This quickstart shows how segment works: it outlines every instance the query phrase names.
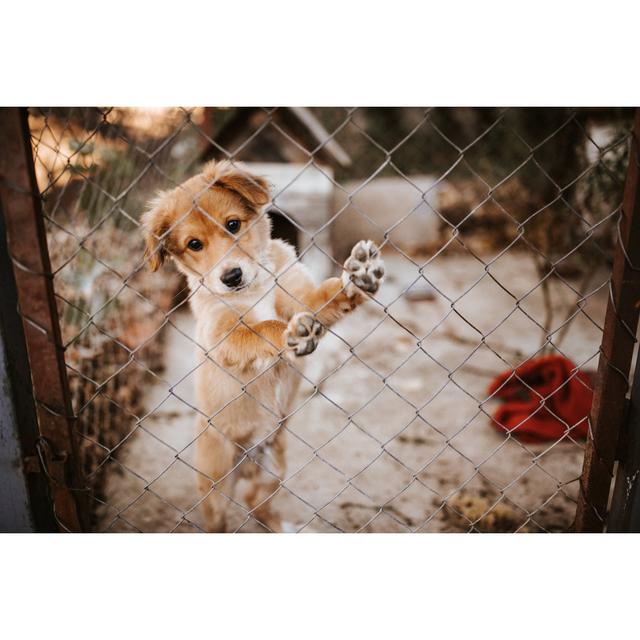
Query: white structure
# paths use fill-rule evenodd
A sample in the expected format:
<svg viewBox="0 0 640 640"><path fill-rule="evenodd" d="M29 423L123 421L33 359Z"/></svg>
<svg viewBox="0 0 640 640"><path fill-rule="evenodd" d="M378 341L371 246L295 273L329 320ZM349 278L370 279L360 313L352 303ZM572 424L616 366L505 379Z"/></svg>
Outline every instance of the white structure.
<svg viewBox="0 0 640 640"><path fill-rule="evenodd" d="M269 209L276 213L284 214L298 225L298 244L303 263L308 266L317 280L328 277L333 271L331 240L328 222L333 212L333 199L334 195L333 172L331 167L288 163L261 163L248 162L237 164L250 173L265 178L271 185L272 204Z"/></svg>
<svg viewBox="0 0 640 640"><path fill-rule="evenodd" d="M399 176L377 177L369 182L347 181L342 188L336 188L333 210L338 216L332 226L332 245L335 257L346 257L352 246L360 239L370 239L379 244L383 243L386 234L394 245L409 253L429 250L439 243L441 220L436 212L438 199L444 183L438 183L436 177L428 175L413 175L407 180Z"/></svg>

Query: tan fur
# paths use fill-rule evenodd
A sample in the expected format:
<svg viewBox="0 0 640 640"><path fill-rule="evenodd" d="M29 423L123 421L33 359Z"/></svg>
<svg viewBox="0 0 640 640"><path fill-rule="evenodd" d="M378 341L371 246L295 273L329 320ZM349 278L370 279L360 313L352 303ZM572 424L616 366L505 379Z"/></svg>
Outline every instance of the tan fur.
<svg viewBox="0 0 640 640"><path fill-rule="evenodd" d="M297 261L294 248L279 240L270 240L270 222L262 210L269 198L266 184L262 179L244 174L227 163L210 163L197 175L171 191L159 195L143 218L147 241L146 255L151 268L155 270L170 256L187 277L191 291L190 304L197 322L197 343L206 351L196 374L197 409L209 418L199 418L196 460L207 528L210 532L226 530L226 511L240 477L250 482L244 499L251 516L269 530L280 531L281 520L270 504L285 473L284 423L289 415L300 378L295 369L300 370L302 359L290 354L291 341L296 339L296 313L312 312L323 326L328 327L367 298L358 288L345 287L341 278L330 278L317 287L307 269ZM243 290L231 291L221 283L221 274L234 265L240 267L249 284ZM233 237L223 226L232 218L241 221L240 231ZM194 238L202 241L203 249L195 252L186 246Z"/></svg>

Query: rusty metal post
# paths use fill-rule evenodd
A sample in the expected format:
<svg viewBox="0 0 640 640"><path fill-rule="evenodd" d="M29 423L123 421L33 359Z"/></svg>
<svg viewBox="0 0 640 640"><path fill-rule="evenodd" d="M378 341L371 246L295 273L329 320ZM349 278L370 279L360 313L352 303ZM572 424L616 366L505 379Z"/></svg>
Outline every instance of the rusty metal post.
<svg viewBox="0 0 640 640"><path fill-rule="evenodd" d="M37 473L38 467L29 463L37 460L37 446L39 435L28 356L22 321L18 312L17 294L14 275L6 241L3 212L0 208L0 447L0 532L52 532L57 530L47 479L42 473Z"/></svg>
<svg viewBox="0 0 640 640"><path fill-rule="evenodd" d="M61 531L83 531L81 501L83 484L81 479L74 433L74 419L70 398L45 230L40 198L35 177L26 108L1 108L0 113L0 199L18 295L19 311L22 317L31 370L31 375L39 428L38 451L42 472L48 477L56 521Z"/></svg>
<svg viewBox="0 0 640 640"><path fill-rule="evenodd" d="M607 524L607 531L619 533L626 532L640 532L640 358L637 359L628 413L626 418L626 422L619 449L619 460L616 477Z"/></svg>
<svg viewBox="0 0 640 640"><path fill-rule="evenodd" d="M593 403L590 416L590 429L586 447L574 529L578 532L602 532L607 522L607 509L619 436L625 418L626 396L629 386L629 376L639 312L640 286L640 107L635 114L619 229L619 235L615 250L610 289Z"/></svg>

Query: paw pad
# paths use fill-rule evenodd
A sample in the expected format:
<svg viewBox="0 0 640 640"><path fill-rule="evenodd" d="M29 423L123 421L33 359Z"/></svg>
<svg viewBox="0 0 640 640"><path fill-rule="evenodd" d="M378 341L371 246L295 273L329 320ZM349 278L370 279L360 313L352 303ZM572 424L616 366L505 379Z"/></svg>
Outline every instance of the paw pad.
<svg viewBox="0 0 640 640"><path fill-rule="evenodd" d="M353 248L350 256L344 264L343 282L347 287L347 293L353 296L354 290L349 291L349 285L354 286L367 293L373 294L377 292L384 276L384 263L380 257L378 247L370 240L361 240Z"/></svg>
<svg viewBox="0 0 640 640"><path fill-rule="evenodd" d="M288 325L286 333L286 344L288 348L294 351L295 355L300 356L306 355L313 352L316 348L319 340L324 332L323 326L314 317L311 313L302 312L297 314L292 317Z"/></svg>

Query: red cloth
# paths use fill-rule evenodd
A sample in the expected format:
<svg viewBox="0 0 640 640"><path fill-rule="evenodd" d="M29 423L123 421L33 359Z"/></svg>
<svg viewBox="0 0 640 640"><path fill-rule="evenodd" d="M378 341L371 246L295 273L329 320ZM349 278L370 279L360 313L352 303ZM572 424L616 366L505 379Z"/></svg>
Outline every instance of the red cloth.
<svg viewBox="0 0 640 640"><path fill-rule="evenodd" d="M511 370L504 372L493 381L488 390L489 395L504 401L494 414L491 424L499 430L511 431L522 440L528 442L535 442L560 439L570 427L570 433L573 438L585 438L588 430L587 419L591 405L593 394L588 376L584 373L576 370L576 366L568 359L555 355L533 358L516 369L515 373Z"/></svg>

